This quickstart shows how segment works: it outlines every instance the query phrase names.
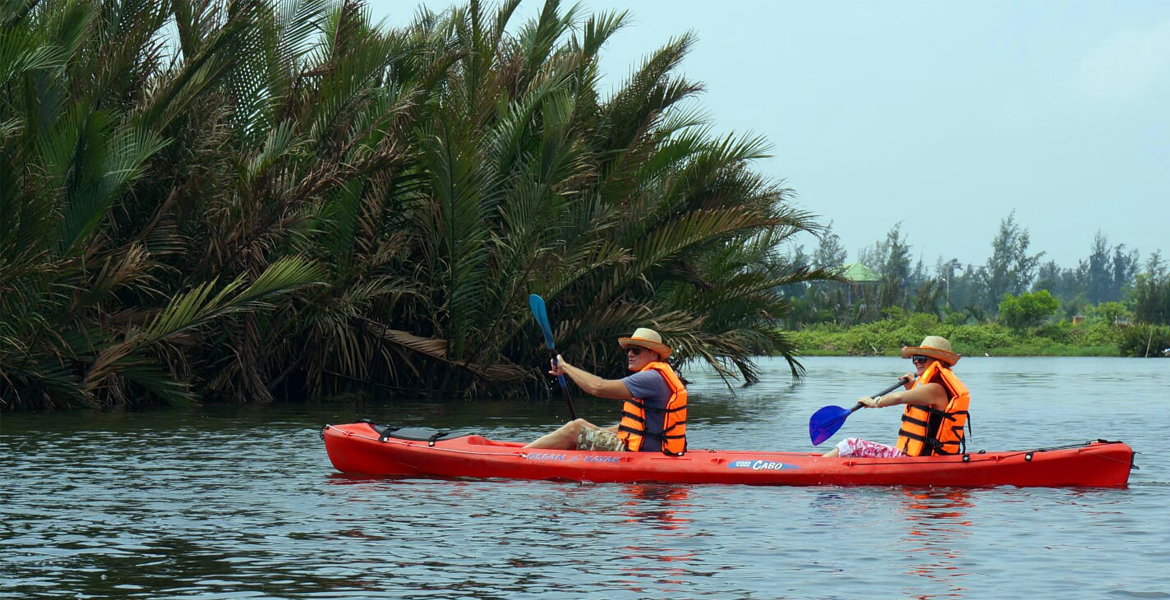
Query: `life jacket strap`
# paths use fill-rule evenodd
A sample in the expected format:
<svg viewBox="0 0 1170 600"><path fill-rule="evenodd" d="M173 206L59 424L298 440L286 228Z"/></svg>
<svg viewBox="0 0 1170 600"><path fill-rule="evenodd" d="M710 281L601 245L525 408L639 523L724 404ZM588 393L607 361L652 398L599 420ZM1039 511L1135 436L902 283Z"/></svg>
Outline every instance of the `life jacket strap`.
<svg viewBox="0 0 1170 600"><path fill-rule="evenodd" d="M669 434L665 432L663 434L659 434L647 432L639 432L633 431L633 433L637 433L645 438L651 438L663 441L670 439L686 439L686 434ZM626 429L619 428L619 429L626 430Z"/></svg>
<svg viewBox="0 0 1170 600"><path fill-rule="evenodd" d="M624 411L621 414L623 420L627 418L634 421L645 424L645 419L638 415Z"/></svg>
<svg viewBox="0 0 1170 600"><path fill-rule="evenodd" d="M923 435L918 434L907 431L903 429L899 431L899 435L906 438L916 441L922 442L928 444L934 438L929 438Z"/></svg>
<svg viewBox="0 0 1170 600"><path fill-rule="evenodd" d="M633 434L641 436L646 437L646 434L641 430L637 429L624 425L619 425L619 431Z"/></svg>
<svg viewBox="0 0 1170 600"><path fill-rule="evenodd" d="M901 421L905 423L922 427L925 429L929 426L929 422L911 417L904 413L902 416Z"/></svg>

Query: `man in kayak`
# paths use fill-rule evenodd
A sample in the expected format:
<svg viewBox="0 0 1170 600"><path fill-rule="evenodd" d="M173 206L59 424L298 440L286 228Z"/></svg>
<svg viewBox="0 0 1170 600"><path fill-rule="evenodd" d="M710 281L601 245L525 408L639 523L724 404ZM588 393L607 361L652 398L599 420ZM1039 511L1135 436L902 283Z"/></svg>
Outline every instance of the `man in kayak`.
<svg viewBox="0 0 1170 600"><path fill-rule="evenodd" d="M626 350L628 368L634 374L618 380L607 380L567 363L559 354L553 362L549 374L553 376L566 375L584 391L594 396L624 401L620 423L610 427L599 427L583 419L577 419L527 445L528 448L570 449L610 451L660 451L669 455L682 455L686 449L685 427L687 394L685 386L665 360L672 352L657 332L647 328L638 328L632 336L619 338L619 344Z"/></svg>
<svg viewBox="0 0 1170 600"><path fill-rule="evenodd" d="M887 458L944 454L957 454L965 450L964 428L968 418L969 391L951 370L961 357L952 351L949 341L939 336L927 336L919 347L902 347L901 356L913 360L915 371L906 375L905 391L892 392L883 396L859 398L859 402L868 408L880 408L901 404L905 406L896 447L856 438L847 438L823 456L832 457Z"/></svg>

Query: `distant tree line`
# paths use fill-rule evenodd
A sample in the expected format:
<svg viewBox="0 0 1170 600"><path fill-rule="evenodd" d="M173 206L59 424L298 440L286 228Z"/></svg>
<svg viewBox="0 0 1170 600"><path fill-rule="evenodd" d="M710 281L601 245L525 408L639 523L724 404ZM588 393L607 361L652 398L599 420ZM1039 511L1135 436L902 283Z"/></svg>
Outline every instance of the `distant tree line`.
<svg viewBox="0 0 1170 600"><path fill-rule="evenodd" d="M1098 231L1085 258L1074 267L1061 267L1054 261L1043 261L1044 252L1032 252L1028 230L1018 223L1013 212L1003 219L991 246L992 253L984 264L963 264L956 259L940 257L932 267L912 259L911 246L899 222L880 240L862 249L857 260L878 275L875 282L804 282L785 287L794 305L787 324L794 328L817 323L858 324L882 319L892 307L902 312L927 313L954 324L1000 321L1015 327L1037 326L1053 316L1069 319L1091 316L1124 325L1131 322L1170 325L1170 274L1159 249L1142 262L1137 250L1128 249L1124 243L1112 245L1104 233ZM789 260L796 266L832 270L847 262L847 252L830 224L810 257L801 245L789 250Z"/></svg>

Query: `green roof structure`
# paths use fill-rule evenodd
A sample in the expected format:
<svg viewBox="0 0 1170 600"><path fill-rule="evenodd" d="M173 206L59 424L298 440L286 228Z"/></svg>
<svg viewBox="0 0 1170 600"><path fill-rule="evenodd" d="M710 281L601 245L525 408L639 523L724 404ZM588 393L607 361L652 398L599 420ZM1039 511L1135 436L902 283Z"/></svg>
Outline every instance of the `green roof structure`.
<svg viewBox="0 0 1170 600"><path fill-rule="evenodd" d="M838 268L838 272L846 279L853 282L877 282L882 279L875 271L860 263L847 263Z"/></svg>

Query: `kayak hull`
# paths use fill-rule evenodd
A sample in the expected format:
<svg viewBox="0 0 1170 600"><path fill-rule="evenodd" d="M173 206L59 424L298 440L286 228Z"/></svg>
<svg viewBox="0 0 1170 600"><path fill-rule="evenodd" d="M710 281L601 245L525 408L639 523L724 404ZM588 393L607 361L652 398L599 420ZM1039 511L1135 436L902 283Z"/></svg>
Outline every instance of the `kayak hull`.
<svg viewBox="0 0 1170 600"><path fill-rule="evenodd" d="M898 459L826 458L814 453L691 450L681 457L646 453L524 449L520 443L495 441L476 435L431 439L402 439L378 430L369 422L325 426L322 433L332 465L343 473L420 478L493 478L595 482L645 482L812 486L899 486L988 487L1006 485L1022 487L1126 487L1133 462L1134 451L1125 443L1099 441L1058 448Z"/></svg>

